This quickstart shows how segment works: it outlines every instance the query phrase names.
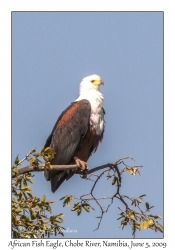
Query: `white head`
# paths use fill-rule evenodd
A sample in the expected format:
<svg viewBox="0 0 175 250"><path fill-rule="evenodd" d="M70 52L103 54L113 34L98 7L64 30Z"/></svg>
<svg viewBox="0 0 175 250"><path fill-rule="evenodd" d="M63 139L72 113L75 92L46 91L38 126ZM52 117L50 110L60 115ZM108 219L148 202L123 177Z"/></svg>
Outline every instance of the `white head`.
<svg viewBox="0 0 175 250"><path fill-rule="evenodd" d="M95 74L88 76L82 79L81 83L80 84L80 95L83 94L85 94L83 93L89 91L94 90L99 91L100 87L101 84L105 84L104 83L100 77L101 76L99 76Z"/></svg>

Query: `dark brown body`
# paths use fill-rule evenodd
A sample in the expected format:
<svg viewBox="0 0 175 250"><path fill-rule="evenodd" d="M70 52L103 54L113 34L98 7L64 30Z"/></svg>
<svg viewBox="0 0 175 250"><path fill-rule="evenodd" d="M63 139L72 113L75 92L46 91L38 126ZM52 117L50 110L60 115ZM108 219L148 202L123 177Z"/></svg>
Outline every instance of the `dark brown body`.
<svg viewBox="0 0 175 250"><path fill-rule="evenodd" d="M93 130L90 122L91 106L88 100L83 99L77 102L72 103L59 117L53 129L51 134L48 138L46 142L45 147L52 147L56 153L55 157L51 163L52 165L69 164L75 164L74 157L77 157L81 160L86 162L92 153L96 151L99 143L103 137L103 133L97 136L95 130ZM68 170L68 172L61 170L59 173L55 174L54 170L48 170L45 174L46 179L51 181L51 186L52 192L55 192L62 183L66 180L73 176L73 172Z"/></svg>

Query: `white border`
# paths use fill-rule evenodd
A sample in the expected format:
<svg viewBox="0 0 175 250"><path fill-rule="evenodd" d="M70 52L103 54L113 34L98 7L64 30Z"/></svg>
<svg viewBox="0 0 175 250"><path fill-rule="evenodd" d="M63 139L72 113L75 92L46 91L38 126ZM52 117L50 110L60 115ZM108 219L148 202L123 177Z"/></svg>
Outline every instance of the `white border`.
<svg viewBox="0 0 175 250"><path fill-rule="evenodd" d="M150 0L134 1L130 0L116 1L112 0L102 1L65 0L61 3L56 0L45 1L43 0L20 0L18 1L12 0L1 1L0 6L0 32L1 36L0 43L0 63L1 67L0 82L0 109L1 118L0 129L0 135L1 141L0 145L1 159L1 182L0 180L1 203L0 207L1 221L0 233L1 237L1 249L7 249L8 242L10 241L9 229L11 225L10 219L7 215L11 213L11 206L9 197L10 189L10 168L11 164L10 160L11 130L11 119L10 115L11 107L11 28L11 11L78 11L164 11L164 73L165 77L164 86L164 153L165 164L164 166L165 172L165 191L164 195L165 219L165 238L157 241L167 243L167 249L173 249L174 229L174 203L174 185L175 171L174 160L175 148L174 144L175 112L174 104L175 76L175 31L174 26L175 22L174 7L173 1ZM148 240L140 240L143 242L147 242ZM154 242L151 239L149 242Z"/></svg>

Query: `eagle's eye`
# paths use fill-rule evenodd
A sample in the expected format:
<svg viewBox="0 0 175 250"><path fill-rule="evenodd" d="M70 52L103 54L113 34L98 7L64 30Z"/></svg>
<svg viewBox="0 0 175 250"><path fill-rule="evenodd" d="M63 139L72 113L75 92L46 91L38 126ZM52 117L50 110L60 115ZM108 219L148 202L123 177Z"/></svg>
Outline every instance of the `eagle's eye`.
<svg viewBox="0 0 175 250"><path fill-rule="evenodd" d="M95 80L91 80L92 83L96 81Z"/></svg>

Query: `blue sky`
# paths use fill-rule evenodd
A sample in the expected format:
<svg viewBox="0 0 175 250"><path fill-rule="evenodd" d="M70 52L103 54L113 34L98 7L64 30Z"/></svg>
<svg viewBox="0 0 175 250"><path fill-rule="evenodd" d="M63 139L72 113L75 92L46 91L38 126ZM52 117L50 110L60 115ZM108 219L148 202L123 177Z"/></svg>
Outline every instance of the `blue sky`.
<svg viewBox="0 0 175 250"><path fill-rule="evenodd" d="M18 153L21 158L34 147L39 151L44 144L54 125L60 113L73 101L78 97L79 84L82 78L94 73L100 75L106 84L100 89L104 96L104 106L106 113L105 119L106 123L104 138L97 151L89 160L88 164L90 168L115 161L119 158L130 155L136 159L136 163L144 166L141 170L141 176L132 176L127 173L123 175L122 193L134 197L144 194L148 194L144 200L155 206L151 213L163 216L163 12L13 12L12 17L12 161ZM45 180L42 173L36 173L33 188L35 194L39 196L46 195L48 199L58 200L53 206L53 214L64 212L64 227L78 230L76 234L65 234L66 238L131 238L131 231L129 227L122 231L119 227L119 222L115 219L118 217L120 202L115 202L103 219L100 229L93 232L99 221L94 217L99 215L98 208L89 214L84 212L79 217L68 208L63 208L59 200L63 196L67 194L79 195L88 191L91 184L77 176L75 176L61 186L53 195L50 190L50 183ZM98 194L111 193L114 189L104 177L99 185ZM137 232L136 237L141 238L162 238L162 233L155 233L151 230Z"/></svg>

